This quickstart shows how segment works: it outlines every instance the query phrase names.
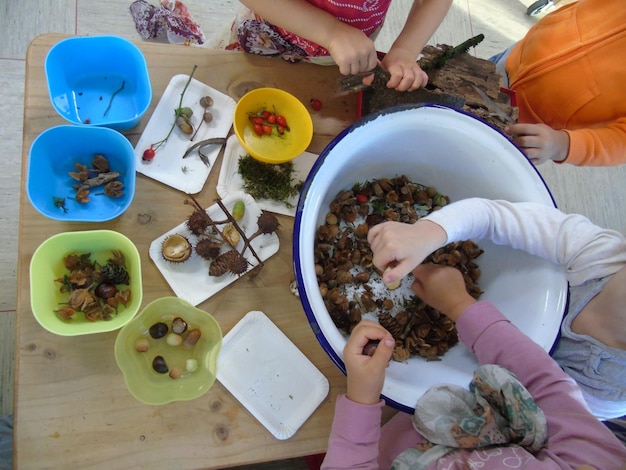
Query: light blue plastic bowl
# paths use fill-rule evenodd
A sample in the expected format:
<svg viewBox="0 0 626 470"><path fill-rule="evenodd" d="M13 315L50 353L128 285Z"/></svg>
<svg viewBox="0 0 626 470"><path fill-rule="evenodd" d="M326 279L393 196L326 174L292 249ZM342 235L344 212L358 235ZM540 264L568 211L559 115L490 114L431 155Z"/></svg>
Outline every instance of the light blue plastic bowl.
<svg viewBox="0 0 626 470"><path fill-rule="evenodd" d="M139 48L126 39L114 36L93 36L91 37L74 37L63 40L52 47L45 60L45 70L50 98L54 109L65 119L74 124L87 124L109 127L118 130L125 130L136 126L150 105L152 93L146 61Z"/></svg>
<svg viewBox="0 0 626 470"><path fill-rule="evenodd" d="M122 214L132 202L135 191L136 172L134 150L130 142L120 132L104 127L95 127L63 125L48 129L37 137L30 148L26 188L31 203L41 214L55 220L70 222L101 222L113 219ZM111 198L103 194L103 186L96 187L91 190L89 203L79 203L74 198L76 192L72 185L79 183L69 176L69 172L75 172L75 162L91 167L93 156L98 153L103 154L109 162L111 170L121 173L117 180L124 184L124 194L118 198ZM64 198L65 211L55 202L55 198Z"/></svg>

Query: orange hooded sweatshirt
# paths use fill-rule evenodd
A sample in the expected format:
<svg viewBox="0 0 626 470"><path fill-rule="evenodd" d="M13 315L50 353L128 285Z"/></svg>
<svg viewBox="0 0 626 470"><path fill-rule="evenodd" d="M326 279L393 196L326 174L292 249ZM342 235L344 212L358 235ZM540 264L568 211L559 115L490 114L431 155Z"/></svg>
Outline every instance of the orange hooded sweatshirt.
<svg viewBox="0 0 626 470"><path fill-rule="evenodd" d="M516 92L520 123L544 123L556 130L564 130L569 134L570 146L565 162L577 165L613 165L626 163L626 0L579 0L540 19L511 51L505 63L510 86Z"/></svg>

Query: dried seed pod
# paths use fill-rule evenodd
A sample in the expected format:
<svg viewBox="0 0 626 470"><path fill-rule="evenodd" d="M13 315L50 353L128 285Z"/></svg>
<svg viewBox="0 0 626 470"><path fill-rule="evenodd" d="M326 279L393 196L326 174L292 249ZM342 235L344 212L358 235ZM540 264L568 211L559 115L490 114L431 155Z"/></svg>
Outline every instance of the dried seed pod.
<svg viewBox="0 0 626 470"><path fill-rule="evenodd" d="M212 112L206 111L203 113L203 120L205 123L209 123L212 122L213 118Z"/></svg>
<svg viewBox="0 0 626 470"><path fill-rule="evenodd" d="M124 193L123 188L124 190L124 184L120 181L111 181L105 185L103 192L107 196L111 198L117 198L122 197Z"/></svg>
<svg viewBox="0 0 626 470"><path fill-rule="evenodd" d="M163 258L168 261L174 263L179 263L187 261L190 257L192 252L192 247L188 239L182 235L178 234L174 234L167 237L162 244L161 251Z"/></svg>
<svg viewBox="0 0 626 470"><path fill-rule="evenodd" d="M110 171L110 165L106 157L102 154L94 154L92 161L92 167L95 172L103 172L105 173Z"/></svg>
<svg viewBox="0 0 626 470"><path fill-rule="evenodd" d="M234 247L239 243L241 237L237 229L231 224L228 224L223 228L222 233L224 238L227 243Z"/></svg>

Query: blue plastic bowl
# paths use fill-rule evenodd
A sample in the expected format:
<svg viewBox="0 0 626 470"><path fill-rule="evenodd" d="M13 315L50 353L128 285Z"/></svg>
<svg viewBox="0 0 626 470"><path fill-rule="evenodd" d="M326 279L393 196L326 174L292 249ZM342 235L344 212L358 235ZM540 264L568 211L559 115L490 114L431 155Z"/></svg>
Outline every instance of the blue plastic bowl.
<svg viewBox="0 0 626 470"><path fill-rule="evenodd" d="M55 220L70 222L101 222L110 220L122 214L130 205L134 197L136 173L134 149L128 140L117 131L103 127L94 127L64 125L47 129L36 138L30 149L27 178L27 194L32 205L43 215ZM120 172L120 177L116 179L124 184L123 195L115 199L103 194L103 186L93 187L89 194L90 202L80 204L74 197L76 192L73 186L79 182L69 176L69 172L76 172L75 164L80 163L91 168L94 155L100 153L109 161L111 171Z"/></svg>
<svg viewBox="0 0 626 470"><path fill-rule="evenodd" d="M93 36L91 37L75 37L62 40L51 48L45 60L45 70L49 93L53 107L66 120L75 124L88 124L108 127L119 130L125 130L136 126L150 105L152 93L146 61L140 50L128 40L114 36Z"/></svg>

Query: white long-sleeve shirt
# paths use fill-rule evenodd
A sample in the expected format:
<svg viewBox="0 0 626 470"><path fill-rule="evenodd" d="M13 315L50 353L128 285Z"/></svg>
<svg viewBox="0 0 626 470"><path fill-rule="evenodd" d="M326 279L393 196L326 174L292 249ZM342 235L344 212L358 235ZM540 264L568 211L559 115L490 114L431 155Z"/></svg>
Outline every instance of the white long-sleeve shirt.
<svg viewBox="0 0 626 470"><path fill-rule="evenodd" d="M574 214L566 214L552 207L534 203L515 203L474 198L456 202L428 215L426 219L438 224L446 231L449 242L471 239L477 240L485 239L501 245L508 245L548 260L561 266L571 287L568 308L561 327L561 333L553 356L565 371L577 381L592 412L600 419L608 419L626 415L626 351L608 346L592 337L571 332L571 323L581 310L604 286L612 276L626 266L626 238L618 232L599 227L583 216Z"/></svg>

